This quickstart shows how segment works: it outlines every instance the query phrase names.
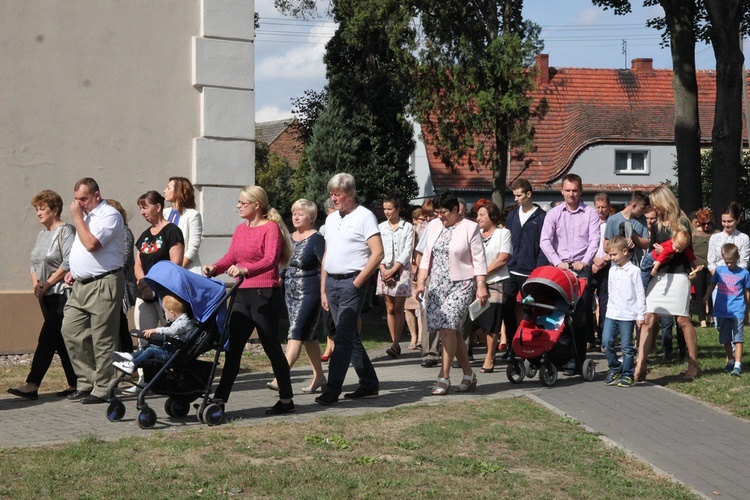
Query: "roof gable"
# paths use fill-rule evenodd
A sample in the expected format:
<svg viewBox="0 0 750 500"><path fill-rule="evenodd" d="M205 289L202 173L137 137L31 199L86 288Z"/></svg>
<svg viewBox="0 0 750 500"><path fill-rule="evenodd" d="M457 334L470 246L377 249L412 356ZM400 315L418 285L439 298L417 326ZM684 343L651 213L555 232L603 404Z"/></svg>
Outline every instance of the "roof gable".
<svg viewBox="0 0 750 500"><path fill-rule="evenodd" d="M674 144L674 105L671 69L652 69L650 60L635 59L631 69L552 68L545 64L547 56L543 55L540 69L548 72L539 76L540 84L533 94L535 107L543 97L548 101L549 109L544 119L531 121L536 130L534 151L527 152L522 159L512 157L509 168L508 184L520 176L528 179L536 189L546 189L570 169L578 155L588 147L598 144ZM431 136L422 129L433 183L437 189L492 190L492 170L477 165L472 151L454 163L454 171L447 167L438 154ZM715 71L697 71L701 141L710 145L713 124L716 81ZM483 139L489 147L492 137L487 137Z"/></svg>

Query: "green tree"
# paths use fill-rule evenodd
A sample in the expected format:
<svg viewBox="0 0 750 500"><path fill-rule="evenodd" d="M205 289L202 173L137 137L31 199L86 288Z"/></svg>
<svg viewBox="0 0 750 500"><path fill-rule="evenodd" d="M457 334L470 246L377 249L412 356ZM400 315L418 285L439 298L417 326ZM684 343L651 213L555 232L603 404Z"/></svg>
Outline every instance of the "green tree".
<svg viewBox="0 0 750 500"><path fill-rule="evenodd" d="M269 203L282 214L288 213L294 201L301 197L304 187L304 176L302 179L291 167L286 159L270 151L268 145L261 141L256 141L256 160L255 183L267 191L269 198Z"/></svg>
<svg viewBox="0 0 750 500"><path fill-rule="evenodd" d="M685 211L691 212L699 207L701 198L700 155L700 130L698 106L698 92L695 59L696 29L698 10L695 0L643 0L643 6L661 5L665 13L665 18L650 20L647 25L662 30L670 46L673 69L673 85L675 105L675 144L679 168L677 172L680 204ZM612 8L617 15L624 15L631 12L630 0L592 0L593 4L607 9Z"/></svg>
<svg viewBox="0 0 750 500"><path fill-rule="evenodd" d="M328 81L327 90L327 105L318 115L307 150L312 171L330 176L338 172L348 172L355 176L359 201L368 204L392 192L405 201L417 195L417 185L409 164L409 158L414 148L413 131L405 116L405 109L410 96L408 74L404 74L402 60L409 53L402 49L395 34L400 31L404 41L409 41L409 18L396 0L339 0L334 7L334 14L339 26L326 48L325 62Z"/></svg>
<svg viewBox="0 0 750 500"><path fill-rule="evenodd" d="M543 118L547 108L546 99L533 109L530 95L536 84L535 56L541 52L543 45L539 38L540 27L528 21L523 21L521 14L523 1L518 0L414 0L419 17L423 39L414 74L415 94L411 109L426 132L433 136L436 147L443 161L452 169L458 160L469 156L470 167L475 170L488 169L493 170L493 200L503 207L510 154L522 155L531 149L535 130L531 124L532 118Z"/></svg>

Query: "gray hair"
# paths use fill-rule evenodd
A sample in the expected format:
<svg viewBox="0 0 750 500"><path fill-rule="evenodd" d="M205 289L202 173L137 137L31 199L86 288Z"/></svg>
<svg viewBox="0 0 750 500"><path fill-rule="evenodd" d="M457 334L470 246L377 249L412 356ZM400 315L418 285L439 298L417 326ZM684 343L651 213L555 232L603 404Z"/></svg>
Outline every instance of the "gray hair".
<svg viewBox="0 0 750 500"><path fill-rule="evenodd" d="M336 191L340 190L349 193L355 193L355 182L354 178L351 174L345 173L338 173L331 178L327 185L327 189L329 192Z"/></svg>
<svg viewBox="0 0 750 500"><path fill-rule="evenodd" d="M329 197L330 198L326 198L323 205L326 212L326 214L335 211L335 208L333 200Z"/></svg>

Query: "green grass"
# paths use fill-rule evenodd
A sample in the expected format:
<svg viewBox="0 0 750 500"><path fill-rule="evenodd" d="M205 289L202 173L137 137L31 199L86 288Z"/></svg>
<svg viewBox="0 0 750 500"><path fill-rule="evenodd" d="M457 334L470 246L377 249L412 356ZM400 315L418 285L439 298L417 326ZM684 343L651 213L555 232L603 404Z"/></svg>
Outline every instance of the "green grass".
<svg viewBox="0 0 750 500"><path fill-rule="evenodd" d="M697 327L698 345L698 357L702 371L702 376L691 382L682 381L682 375L687 367L679 362L669 363L664 363L660 354L652 353L649 357L649 373L646 380L689 395L695 398L719 407L741 418L750 419L750 371L739 377L733 377L723 372L726 361L724 347L718 343L718 331L714 328L703 328ZM750 366L746 352L742 367L747 370ZM674 344L674 356L678 353L675 337ZM746 334L750 339L750 332L746 327Z"/></svg>
<svg viewBox="0 0 750 500"><path fill-rule="evenodd" d="M299 423L287 421L247 427L228 425L212 428L204 427L180 433L156 433L146 438L128 438L108 443L90 437L69 445L36 449L0 450L0 496L19 498L55 497L60 498L214 498L230 496L245 498L405 498L496 498L501 494L519 498L693 498L688 489L654 473L648 466L611 447L569 419L562 418L525 398L405 407L354 417L322 417Z"/></svg>

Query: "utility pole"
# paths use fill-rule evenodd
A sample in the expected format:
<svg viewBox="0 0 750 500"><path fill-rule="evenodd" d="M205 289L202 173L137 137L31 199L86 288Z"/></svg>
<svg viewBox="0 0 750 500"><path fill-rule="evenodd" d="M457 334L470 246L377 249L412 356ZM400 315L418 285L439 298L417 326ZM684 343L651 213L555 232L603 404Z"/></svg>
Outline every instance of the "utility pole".
<svg viewBox="0 0 750 500"><path fill-rule="evenodd" d="M628 67L627 47L627 40L623 38L622 43L622 54L624 54L624 58L625 62L624 68L627 69Z"/></svg>

